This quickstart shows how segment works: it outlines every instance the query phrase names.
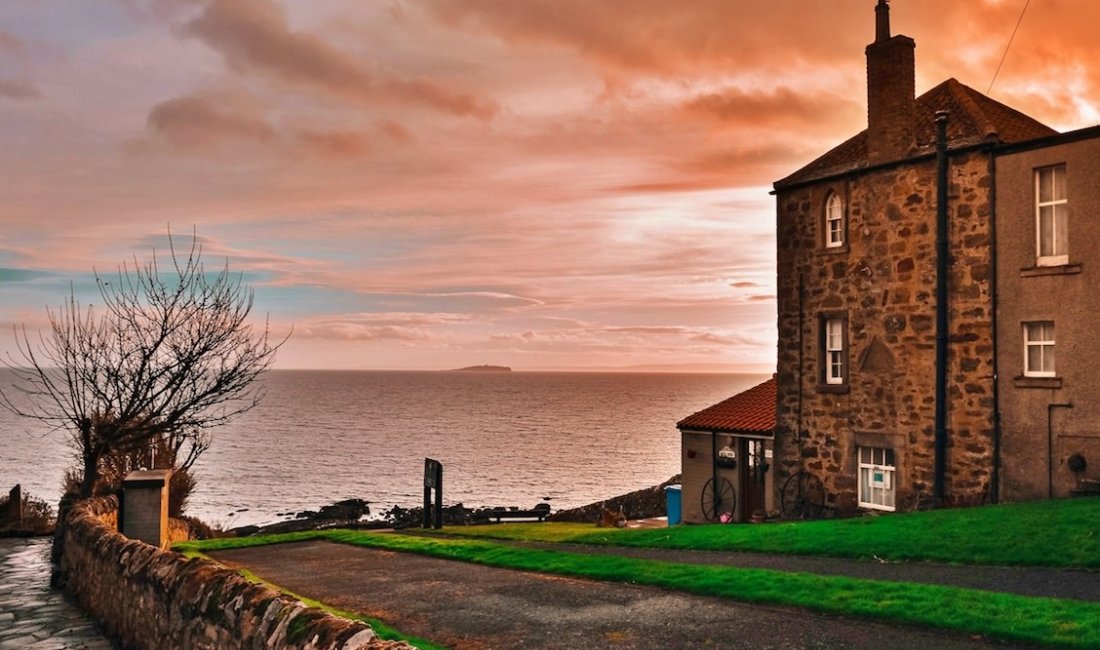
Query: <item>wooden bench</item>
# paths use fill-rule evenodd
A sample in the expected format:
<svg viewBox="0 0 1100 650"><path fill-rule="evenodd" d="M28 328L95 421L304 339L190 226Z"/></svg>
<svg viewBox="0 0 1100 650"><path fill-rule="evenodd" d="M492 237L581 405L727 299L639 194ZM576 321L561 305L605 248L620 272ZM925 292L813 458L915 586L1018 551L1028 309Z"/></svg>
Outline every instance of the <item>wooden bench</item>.
<svg viewBox="0 0 1100 650"><path fill-rule="evenodd" d="M549 504L545 503L540 503L533 508L528 510L512 509L496 509L485 513L488 519L497 523L501 523L505 520L532 519L536 519L542 523L550 513L551 508Z"/></svg>

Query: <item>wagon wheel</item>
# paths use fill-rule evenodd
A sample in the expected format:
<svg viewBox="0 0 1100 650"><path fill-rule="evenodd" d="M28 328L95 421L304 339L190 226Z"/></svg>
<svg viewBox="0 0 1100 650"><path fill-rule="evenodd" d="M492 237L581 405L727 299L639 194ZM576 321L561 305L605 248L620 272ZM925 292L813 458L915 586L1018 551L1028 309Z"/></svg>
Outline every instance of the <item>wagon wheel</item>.
<svg viewBox="0 0 1100 650"><path fill-rule="evenodd" d="M735 509L735 489L728 479L719 479L716 487L715 478L710 478L704 485L701 496L701 504L704 517L710 521L719 521L722 515L727 513L732 516Z"/></svg>
<svg viewBox="0 0 1100 650"><path fill-rule="evenodd" d="M781 492L781 504L782 514L785 519L805 520L818 518L823 514L825 502L825 492L823 484L818 477L802 470L788 478L783 485Z"/></svg>

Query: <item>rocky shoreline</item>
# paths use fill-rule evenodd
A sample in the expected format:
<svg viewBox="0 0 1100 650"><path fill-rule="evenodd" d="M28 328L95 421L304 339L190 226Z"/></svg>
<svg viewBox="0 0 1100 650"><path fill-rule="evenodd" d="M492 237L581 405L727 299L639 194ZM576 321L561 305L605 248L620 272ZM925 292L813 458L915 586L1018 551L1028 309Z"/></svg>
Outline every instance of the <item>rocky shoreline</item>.
<svg viewBox="0 0 1100 650"><path fill-rule="evenodd" d="M265 525L241 526L225 531L234 536L245 536L337 528L378 529L400 529L421 526L423 519L423 508L394 506L372 518L368 501L361 499L347 499L314 510L283 514L294 518ZM676 475L661 484L576 508L554 512L547 517L546 521L583 522L599 522L602 509L622 511L629 520L666 516L665 486L680 482L680 476ZM490 523L500 511L518 512L523 509L517 506L468 508L459 503L442 508L443 525L470 525Z"/></svg>
<svg viewBox="0 0 1100 650"><path fill-rule="evenodd" d="M599 522L602 508L618 512L621 508L628 520L643 519L666 516L667 504L665 490L666 486L680 483L681 475L678 474L658 485L590 504L585 506L556 512L547 517L547 521L580 522Z"/></svg>

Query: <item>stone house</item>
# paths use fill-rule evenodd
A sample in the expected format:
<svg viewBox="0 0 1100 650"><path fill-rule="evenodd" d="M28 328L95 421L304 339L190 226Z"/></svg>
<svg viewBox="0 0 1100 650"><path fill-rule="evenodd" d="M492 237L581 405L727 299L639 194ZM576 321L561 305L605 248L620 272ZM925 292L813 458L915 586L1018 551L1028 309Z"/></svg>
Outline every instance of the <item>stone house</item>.
<svg viewBox="0 0 1100 650"><path fill-rule="evenodd" d="M1001 182L1020 185L1017 199L1027 205L1027 157L1039 155L1028 148L1007 155L1013 145L1056 137L1056 131L952 78L915 97L915 42L907 36L891 35L888 3L878 0L874 42L867 46L868 128L774 185L777 207L778 358L775 427L775 488L778 492L795 476L830 508L845 514L861 509L904 510L925 502L966 505L998 499L1001 446L1007 472L1027 456L996 426L997 398L1011 378L996 383L994 206L1007 189L995 189ZM1048 322L1050 314L1037 307L1000 319L1018 343L1021 325L1006 321ZM1051 283L1075 281L1071 273L1039 278L1033 288L1042 292ZM1017 160L1021 170L1006 169L1000 158ZM1026 261L1012 262L1017 283ZM1034 428L1033 414L1018 424Z"/></svg>

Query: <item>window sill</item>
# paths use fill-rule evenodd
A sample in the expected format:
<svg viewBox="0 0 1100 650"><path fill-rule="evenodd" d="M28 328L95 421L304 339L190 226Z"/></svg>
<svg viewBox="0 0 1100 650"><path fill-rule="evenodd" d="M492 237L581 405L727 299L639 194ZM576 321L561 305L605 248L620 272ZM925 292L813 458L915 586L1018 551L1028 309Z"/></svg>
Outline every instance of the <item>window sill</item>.
<svg viewBox="0 0 1100 650"><path fill-rule="evenodd" d="M846 242L843 246L829 247L820 246L817 250L817 255L824 256L844 254L849 254L849 246Z"/></svg>
<svg viewBox="0 0 1100 650"><path fill-rule="evenodd" d="M829 394L847 394L849 391L849 384L817 384L817 392Z"/></svg>
<svg viewBox="0 0 1100 650"><path fill-rule="evenodd" d="M887 506L872 504L860 502L857 506L861 509L871 511L867 514L872 514L884 512L896 512L896 507Z"/></svg>
<svg viewBox="0 0 1100 650"><path fill-rule="evenodd" d="M1081 273L1082 267L1081 263L1075 263L1071 264L1067 264L1052 266L1038 266L1020 269L1021 277L1033 277L1059 275L1069 275Z"/></svg>
<svg viewBox="0 0 1100 650"><path fill-rule="evenodd" d="M1012 378L1016 388L1030 388L1053 389L1060 389L1062 386L1062 377L1040 377L1019 376Z"/></svg>

